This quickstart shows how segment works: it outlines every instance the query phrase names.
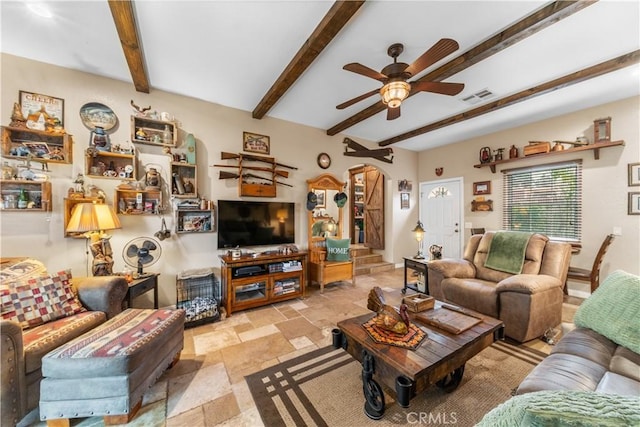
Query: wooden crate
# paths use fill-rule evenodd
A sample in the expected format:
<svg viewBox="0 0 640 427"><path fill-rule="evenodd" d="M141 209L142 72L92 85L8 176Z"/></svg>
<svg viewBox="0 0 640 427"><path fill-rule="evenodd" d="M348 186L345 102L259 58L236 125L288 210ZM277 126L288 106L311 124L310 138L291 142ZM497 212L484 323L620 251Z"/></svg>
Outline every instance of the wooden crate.
<svg viewBox="0 0 640 427"><path fill-rule="evenodd" d="M419 312L431 309L433 309L435 302L434 298L425 294L419 293L413 295L407 296L403 298L403 303L407 305L409 311L414 312Z"/></svg>
<svg viewBox="0 0 640 427"><path fill-rule="evenodd" d="M538 154L543 153L549 153L551 148L550 142L544 141L542 142L530 142L529 145L524 147L524 155L526 156Z"/></svg>

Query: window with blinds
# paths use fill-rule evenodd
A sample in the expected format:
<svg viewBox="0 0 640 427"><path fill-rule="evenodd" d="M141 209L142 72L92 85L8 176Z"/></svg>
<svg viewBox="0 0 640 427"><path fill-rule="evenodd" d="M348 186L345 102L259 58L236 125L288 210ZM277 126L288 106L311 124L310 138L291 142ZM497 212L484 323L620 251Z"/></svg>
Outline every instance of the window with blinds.
<svg viewBox="0 0 640 427"><path fill-rule="evenodd" d="M573 161L562 163L525 168L505 170L503 180L503 228L506 230L536 232L544 234L555 240L580 241L581 237L582 175L582 161Z"/></svg>

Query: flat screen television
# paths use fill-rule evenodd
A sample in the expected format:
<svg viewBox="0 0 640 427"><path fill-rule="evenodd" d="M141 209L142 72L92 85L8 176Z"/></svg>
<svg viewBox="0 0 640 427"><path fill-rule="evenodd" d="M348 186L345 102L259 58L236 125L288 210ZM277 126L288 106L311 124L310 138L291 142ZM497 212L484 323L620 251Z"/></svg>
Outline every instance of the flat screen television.
<svg viewBox="0 0 640 427"><path fill-rule="evenodd" d="M295 204L290 202L266 202L233 200L218 200L218 249L226 248L273 245L290 244L295 243Z"/></svg>

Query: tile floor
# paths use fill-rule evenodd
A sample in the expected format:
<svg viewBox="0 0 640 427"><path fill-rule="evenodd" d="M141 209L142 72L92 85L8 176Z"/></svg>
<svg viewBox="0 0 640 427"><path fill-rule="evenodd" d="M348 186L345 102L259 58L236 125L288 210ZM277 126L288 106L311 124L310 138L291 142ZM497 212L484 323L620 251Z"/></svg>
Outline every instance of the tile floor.
<svg viewBox="0 0 640 427"><path fill-rule="evenodd" d="M355 286L346 282L327 286L321 295L317 284L307 288L306 297L250 310L235 312L225 320L185 330L185 346L179 363L163 375L156 384L145 396L142 409L128 426L165 426L170 427L195 426L263 426L261 420L245 381L244 376L318 348L331 344L331 331L340 320L369 312L366 306L368 292L374 286L380 286L387 294L391 303L398 301L402 295L400 291L403 285L403 269L357 277ZM82 420L71 420L74 426L102 425L100 417ZM534 340L528 344L547 353L551 347L539 340ZM45 425L37 422L29 425Z"/></svg>

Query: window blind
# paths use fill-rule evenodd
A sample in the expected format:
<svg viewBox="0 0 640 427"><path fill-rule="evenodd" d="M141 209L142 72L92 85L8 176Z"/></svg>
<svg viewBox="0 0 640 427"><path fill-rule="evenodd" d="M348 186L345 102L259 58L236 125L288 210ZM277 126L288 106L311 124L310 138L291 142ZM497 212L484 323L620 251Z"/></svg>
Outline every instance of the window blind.
<svg viewBox="0 0 640 427"><path fill-rule="evenodd" d="M536 232L544 234L555 240L580 241L581 237L582 199L582 161L572 161L561 163L525 168L521 168L504 171L503 184L503 228L506 230Z"/></svg>

